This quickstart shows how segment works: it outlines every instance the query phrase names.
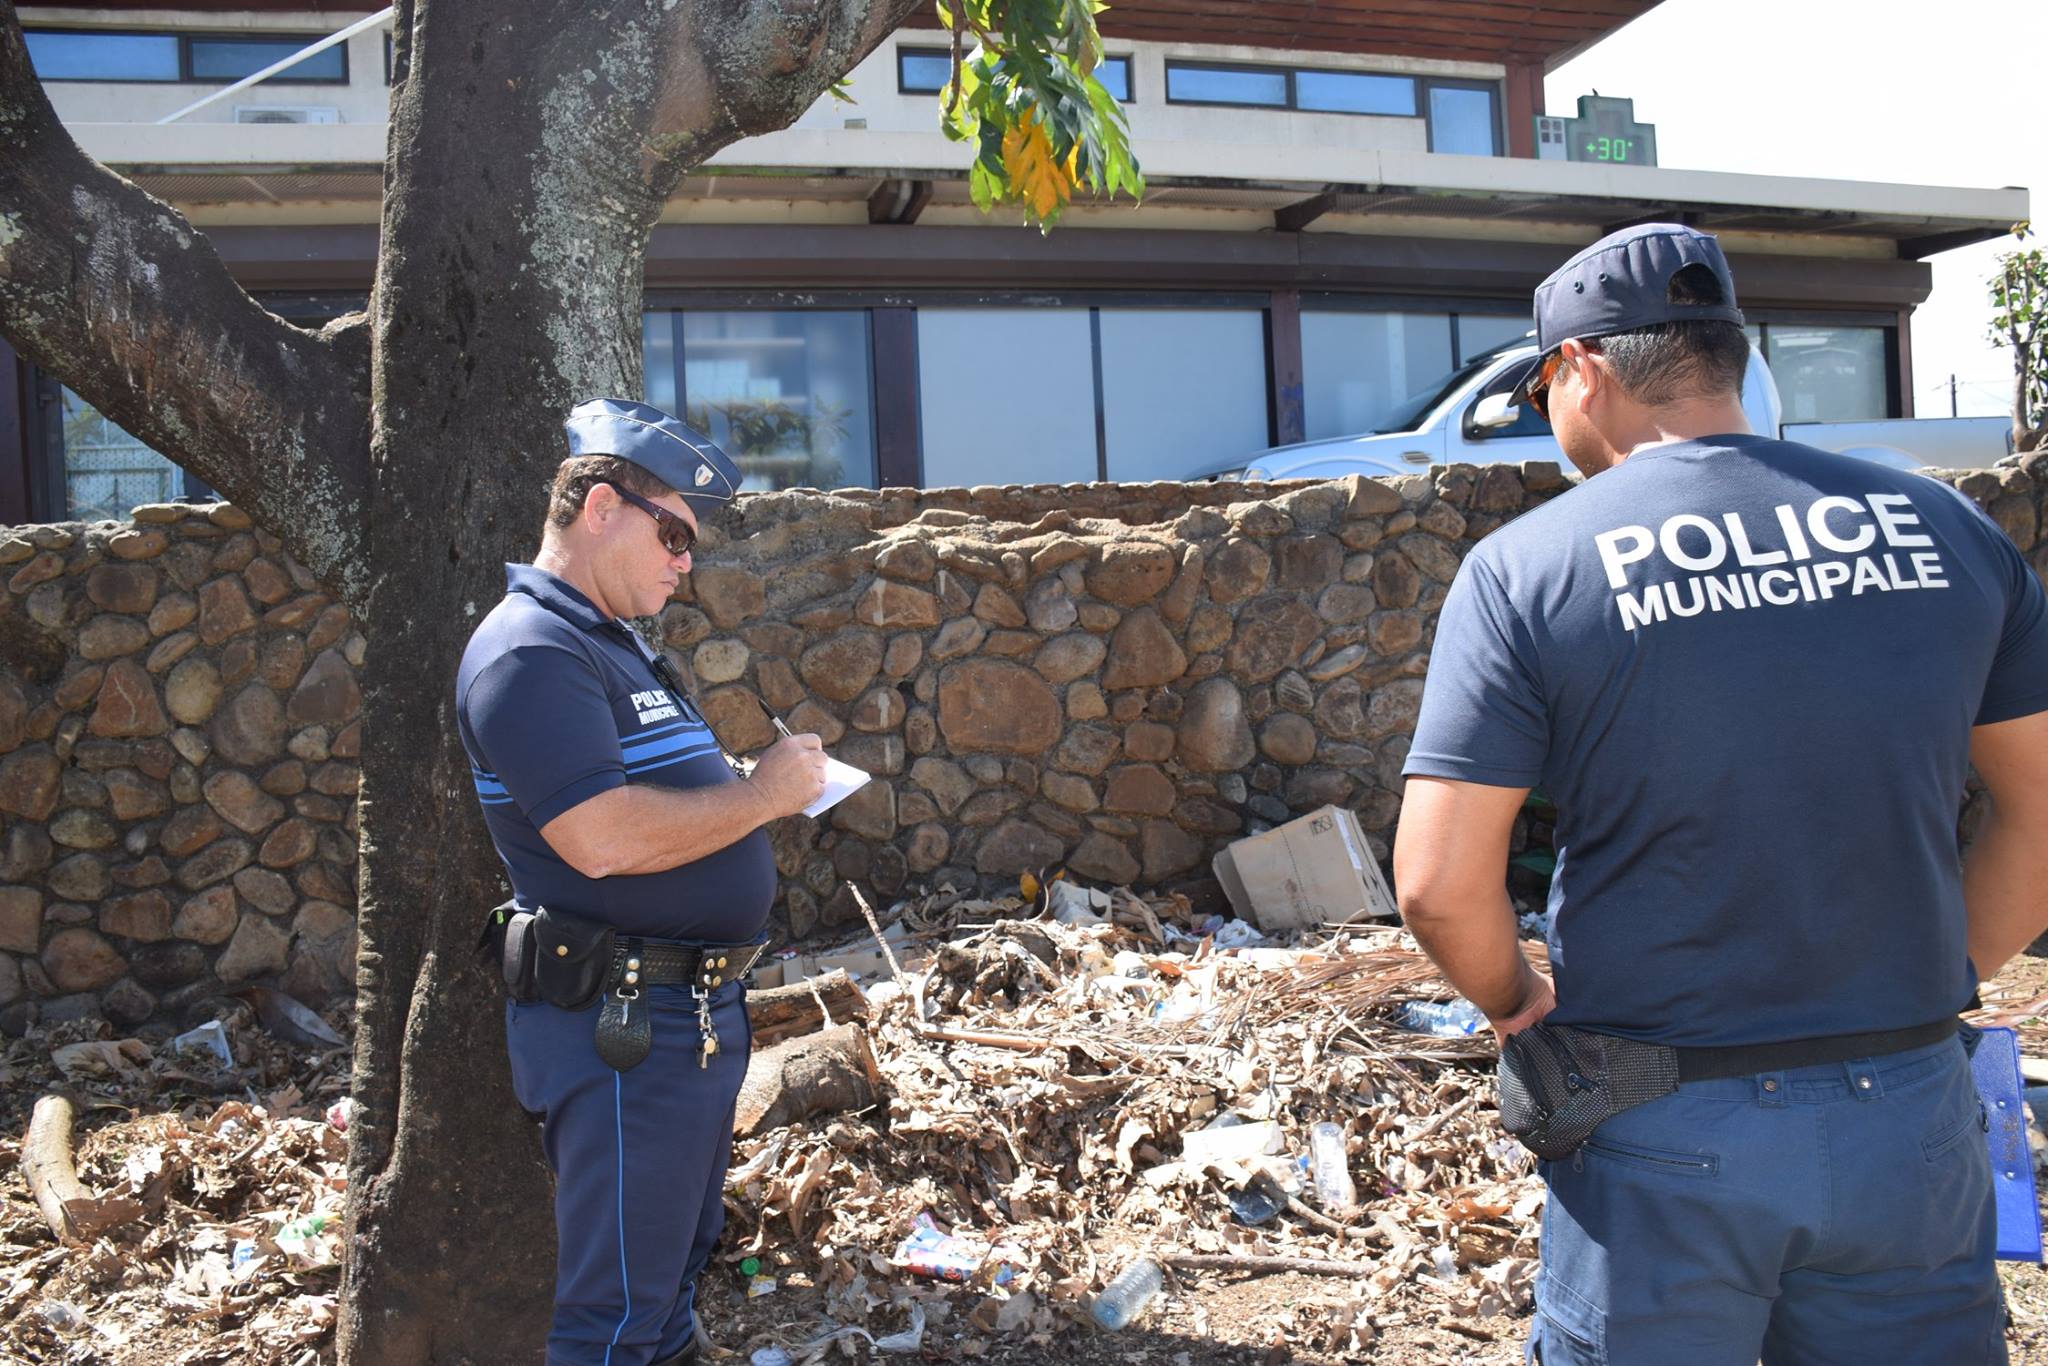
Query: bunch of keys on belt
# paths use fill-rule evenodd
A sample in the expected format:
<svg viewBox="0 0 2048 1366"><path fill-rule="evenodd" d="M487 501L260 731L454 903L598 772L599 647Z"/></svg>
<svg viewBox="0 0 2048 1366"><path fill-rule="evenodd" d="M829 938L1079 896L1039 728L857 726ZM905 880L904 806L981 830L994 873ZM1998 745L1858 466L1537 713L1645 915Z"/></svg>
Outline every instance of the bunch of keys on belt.
<svg viewBox="0 0 2048 1366"><path fill-rule="evenodd" d="M699 1069L708 1069L710 1058L719 1051L719 1042L712 1019L710 994L700 986L693 986L692 990L698 1006L698 1019L701 1040L699 1054Z"/></svg>

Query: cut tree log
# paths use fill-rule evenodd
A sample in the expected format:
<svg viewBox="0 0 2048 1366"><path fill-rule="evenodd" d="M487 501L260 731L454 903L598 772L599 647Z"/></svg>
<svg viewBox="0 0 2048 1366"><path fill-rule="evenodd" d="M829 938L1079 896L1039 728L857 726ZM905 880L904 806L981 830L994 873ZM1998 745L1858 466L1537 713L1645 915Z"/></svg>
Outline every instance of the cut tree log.
<svg viewBox="0 0 2048 1366"><path fill-rule="evenodd" d="M60 1241L69 1244L89 1242L107 1230L143 1217L144 1207L139 1201L125 1196L96 1197L84 1187L76 1175L72 1150L73 1104L67 1097L51 1094L37 1100L20 1153L20 1167L47 1225Z"/></svg>
<svg viewBox="0 0 2048 1366"><path fill-rule="evenodd" d="M748 992L746 1005L756 1049L814 1032L828 1024L837 1025L866 1018L866 996L844 970L837 969L819 976L780 987Z"/></svg>
<svg viewBox="0 0 2048 1366"><path fill-rule="evenodd" d="M737 1100L734 1131L740 1139L817 1115L864 1108L876 1103L881 1094L881 1076L863 1028L856 1024L844 1024L812 1034L790 1039L754 1053Z"/></svg>

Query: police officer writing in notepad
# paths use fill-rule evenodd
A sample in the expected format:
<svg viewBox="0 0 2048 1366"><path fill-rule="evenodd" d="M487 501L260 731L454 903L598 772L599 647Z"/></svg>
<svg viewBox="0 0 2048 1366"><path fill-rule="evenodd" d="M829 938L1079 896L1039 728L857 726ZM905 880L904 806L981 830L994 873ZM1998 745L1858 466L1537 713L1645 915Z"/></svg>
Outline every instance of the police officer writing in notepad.
<svg viewBox="0 0 2048 1366"><path fill-rule="evenodd" d="M1580 252L1535 292L1540 358L1516 399L1536 404L1587 481L1482 540L1463 564L1441 613L1413 745L1395 858L1402 909L1419 940L1504 1036L1502 1118L1550 1162L1531 1357L1547 1366L1799 1366L1877 1362L1941 1366L2005 1361L1990 1167L1958 1021L1975 988L2048 925L2048 622L2042 587L2020 553L1972 503L1935 481L1746 431L1739 396L1748 354L1730 271L1714 238L1666 223L1623 230ZM1512 824L1528 790L1539 785L1558 809L1549 982L1524 963L1503 881ZM1961 863L1956 819L1972 761L1990 788L1995 813Z"/></svg>
<svg viewBox="0 0 2048 1366"><path fill-rule="evenodd" d="M735 465L706 437L645 403L597 398L576 406L565 423L570 455L555 473L536 562L507 567L508 593L475 630L457 675L458 716L488 828L507 869L515 901L492 916L493 945L512 993L506 1033L518 1101L542 1120L544 1150L556 1177L558 1270L547 1366L671 1366L696 1360L695 1286L720 1233L735 1100L751 1043L740 978L755 957L777 885L765 824L799 811L823 791L825 759L817 736L786 737L764 753L748 781L739 780L670 665L644 645L625 620L659 612L689 568L699 518L735 495Z"/></svg>

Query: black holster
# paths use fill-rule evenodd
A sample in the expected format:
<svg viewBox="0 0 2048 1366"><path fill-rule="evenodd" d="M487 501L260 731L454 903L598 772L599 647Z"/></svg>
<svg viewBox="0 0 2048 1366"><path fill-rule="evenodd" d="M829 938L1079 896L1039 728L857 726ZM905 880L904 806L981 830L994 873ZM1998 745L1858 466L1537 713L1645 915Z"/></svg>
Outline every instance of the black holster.
<svg viewBox="0 0 2048 1366"><path fill-rule="evenodd" d="M1678 1053L1670 1047L1570 1027L1538 1024L1511 1035L1501 1050L1497 1075L1503 1127L1540 1158L1555 1162L1571 1155L1606 1118L1675 1091L1680 1083Z"/></svg>
<svg viewBox="0 0 2048 1366"><path fill-rule="evenodd" d="M512 1000L522 1003L541 1001L569 1010L584 1010L596 1001L612 972L617 933L610 925L543 907L531 912L519 909L510 901L491 910L478 943L479 956L496 968Z"/></svg>

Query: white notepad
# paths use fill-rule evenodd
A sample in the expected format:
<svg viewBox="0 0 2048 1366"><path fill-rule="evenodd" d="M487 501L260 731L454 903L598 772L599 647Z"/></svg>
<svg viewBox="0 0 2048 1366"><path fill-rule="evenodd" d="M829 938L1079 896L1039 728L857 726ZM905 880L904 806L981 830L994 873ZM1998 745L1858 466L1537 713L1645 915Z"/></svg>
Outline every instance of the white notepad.
<svg viewBox="0 0 2048 1366"><path fill-rule="evenodd" d="M826 786L822 794L802 811L804 815L814 818L820 816L871 780L871 774L827 756Z"/></svg>

